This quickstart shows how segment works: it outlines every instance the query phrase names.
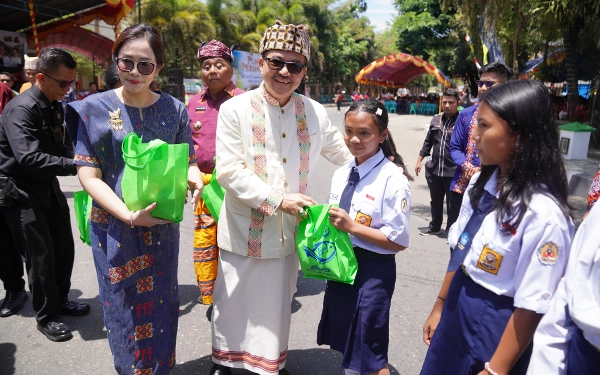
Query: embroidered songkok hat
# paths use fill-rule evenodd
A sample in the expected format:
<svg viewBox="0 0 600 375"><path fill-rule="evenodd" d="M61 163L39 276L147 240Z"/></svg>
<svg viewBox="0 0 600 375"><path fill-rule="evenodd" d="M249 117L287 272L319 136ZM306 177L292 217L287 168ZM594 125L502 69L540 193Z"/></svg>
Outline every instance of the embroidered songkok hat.
<svg viewBox="0 0 600 375"><path fill-rule="evenodd" d="M39 57L29 57L28 55L24 55L24 69L27 70L36 70L36 65L38 58Z"/></svg>
<svg viewBox="0 0 600 375"><path fill-rule="evenodd" d="M284 25L278 20L274 25L266 29L260 45L259 53L262 54L267 51L272 50L285 50L299 53L306 57L307 61L310 59L310 46L309 25L294 25L292 24Z"/></svg>
<svg viewBox="0 0 600 375"><path fill-rule="evenodd" d="M232 51L225 45L221 42L216 40L212 40L207 43L203 43L199 49L197 55L199 62L209 58L223 58L231 63L233 62Z"/></svg>

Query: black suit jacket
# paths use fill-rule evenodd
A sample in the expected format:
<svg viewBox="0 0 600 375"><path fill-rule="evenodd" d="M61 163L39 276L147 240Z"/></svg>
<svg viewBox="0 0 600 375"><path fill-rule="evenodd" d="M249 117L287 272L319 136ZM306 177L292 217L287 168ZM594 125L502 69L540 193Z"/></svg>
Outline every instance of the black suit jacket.
<svg viewBox="0 0 600 375"><path fill-rule="evenodd" d="M62 104L57 101L51 101L41 92L37 86L33 85L29 90L11 100L5 108L0 119L0 173L8 177L13 182L7 189L7 195L21 202L35 207L50 208L52 195L56 196L60 205L66 205L66 199L61 190L56 176L76 175L76 168L73 163L74 151L70 137L63 127L64 115Z"/></svg>

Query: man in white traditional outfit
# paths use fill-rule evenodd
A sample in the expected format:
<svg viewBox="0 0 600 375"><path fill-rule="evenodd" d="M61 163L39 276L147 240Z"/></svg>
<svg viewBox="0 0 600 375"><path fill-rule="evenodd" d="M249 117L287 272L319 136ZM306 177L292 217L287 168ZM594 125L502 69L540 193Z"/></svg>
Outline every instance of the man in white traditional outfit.
<svg viewBox="0 0 600 375"><path fill-rule="evenodd" d="M218 120L216 142L216 165L218 181L227 191L220 215L218 241L220 249L218 274L213 299L212 328L212 357L214 364L208 375L230 375L232 368L243 368L262 375L289 374L285 366L287 355L291 316L291 305L298 272L298 259L295 251L295 230L297 222L305 216L304 207L317 203L306 194L309 182L314 173L320 155L338 166L349 162L352 158L344 143L343 136L330 122L323 106L304 96L294 92L306 73L306 64L310 56L310 43L308 25L283 25L278 21L266 30L260 45L261 58L259 62L263 83L256 89L232 98L222 105Z"/></svg>

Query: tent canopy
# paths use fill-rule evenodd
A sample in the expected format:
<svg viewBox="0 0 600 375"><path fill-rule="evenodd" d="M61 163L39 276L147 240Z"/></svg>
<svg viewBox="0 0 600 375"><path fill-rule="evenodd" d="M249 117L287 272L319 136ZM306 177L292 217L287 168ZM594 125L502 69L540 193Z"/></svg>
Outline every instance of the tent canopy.
<svg viewBox="0 0 600 375"><path fill-rule="evenodd" d="M357 83L366 85L383 86L391 88L398 88L405 87L411 82L423 74L430 74L434 75L437 81L447 87L455 87L455 84L440 71L432 65L418 57L403 53L398 53L383 57L371 63L362 69L355 77Z"/></svg>

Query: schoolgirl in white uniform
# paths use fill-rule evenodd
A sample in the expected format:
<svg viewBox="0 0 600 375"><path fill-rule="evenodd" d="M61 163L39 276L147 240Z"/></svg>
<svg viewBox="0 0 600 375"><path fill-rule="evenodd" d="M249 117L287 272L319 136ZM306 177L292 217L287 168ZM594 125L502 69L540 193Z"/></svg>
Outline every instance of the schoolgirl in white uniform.
<svg viewBox="0 0 600 375"><path fill-rule="evenodd" d="M527 375L600 375L600 242L599 238L600 226L600 206L594 205L587 217L578 230L572 244L567 270L550 305L548 313L542 318L534 337L533 351Z"/></svg>
<svg viewBox="0 0 600 375"><path fill-rule="evenodd" d="M326 344L343 354L342 366L347 375L370 374L388 375L389 311L396 279L395 254L409 245L408 225L410 210L410 198L409 181L413 180L396 149L388 128L388 114L383 104L373 99L367 99L353 103L346 112L344 132L346 145L356 159L335 172L332 181L329 203L339 203L339 207L332 207L329 213L331 223L337 228L349 233L358 263L358 271L353 285L328 281L324 299L322 316L319 324L317 341L319 345Z"/></svg>
<svg viewBox="0 0 600 375"><path fill-rule="evenodd" d="M567 180L558 145L558 131L553 119L553 106L545 87L536 81L514 81L497 86L482 95L477 118L478 124L473 134L483 169L473 177L464 197L459 218L450 231L449 241L453 251L445 279L432 312L424 327L424 339L430 346L421 371L421 375L460 374L525 374L531 353L531 341L539 320L548 310L550 301L565 270L574 227L567 202Z"/></svg>

